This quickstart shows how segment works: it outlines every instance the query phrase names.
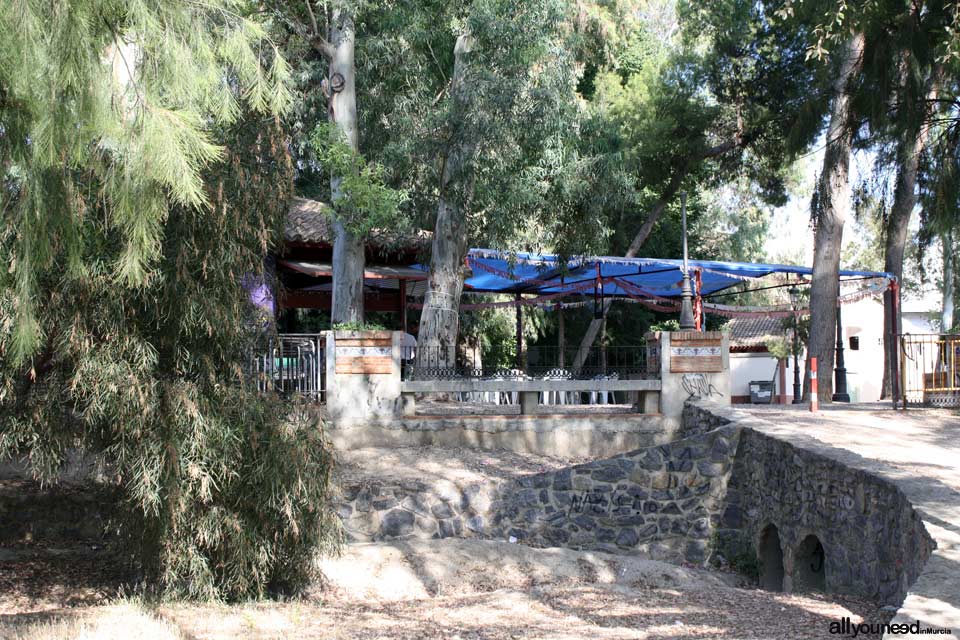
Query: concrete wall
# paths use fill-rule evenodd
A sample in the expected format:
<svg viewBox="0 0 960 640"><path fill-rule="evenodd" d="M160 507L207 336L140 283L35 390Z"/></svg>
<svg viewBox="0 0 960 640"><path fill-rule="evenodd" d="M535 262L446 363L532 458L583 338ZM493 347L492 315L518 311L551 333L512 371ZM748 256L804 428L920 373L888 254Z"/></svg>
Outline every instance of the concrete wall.
<svg viewBox="0 0 960 640"><path fill-rule="evenodd" d="M769 353L730 353L730 362L731 395L735 398L750 396L749 382L753 381L774 381L774 403L776 403L780 393L780 377L779 372L775 373L777 362ZM788 369L787 384L787 395L790 396L792 381L792 369ZM788 401L793 399L791 395Z"/></svg>
<svg viewBox="0 0 960 640"><path fill-rule="evenodd" d="M326 334L326 382L327 416L337 425L376 424L399 417L402 413L400 362L400 348L402 332L355 332L333 331ZM391 364L388 373L337 373L338 346L337 341L373 339L382 339L386 336L389 340ZM342 352L339 357L344 357Z"/></svg>
<svg viewBox="0 0 960 640"><path fill-rule="evenodd" d="M691 367L683 371L675 371L674 359L678 357L677 350L678 338L686 336L689 332L656 332L647 335L648 340L659 340L661 389L660 405L666 429L675 429L679 426L685 402L691 399L707 398L726 404L730 404L731 392L729 334L721 332L703 332L697 335L715 339L721 343L720 370Z"/></svg>
<svg viewBox="0 0 960 640"><path fill-rule="evenodd" d="M415 416L372 425L341 426L327 431L336 448L343 450L368 447L421 446L465 447L486 450L500 449L517 452L566 458L605 457L669 441L673 438L673 432L665 429L661 416L632 414L575 414L562 416L534 415L526 416Z"/></svg>

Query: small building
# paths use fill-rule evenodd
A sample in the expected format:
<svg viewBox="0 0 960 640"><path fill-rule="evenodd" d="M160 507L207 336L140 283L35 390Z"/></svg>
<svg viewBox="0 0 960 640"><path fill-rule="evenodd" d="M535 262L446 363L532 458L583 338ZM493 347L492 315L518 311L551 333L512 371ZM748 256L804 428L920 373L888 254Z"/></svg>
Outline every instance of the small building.
<svg viewBox="0 0 960 640"><path fill-rule="evenodd" d="M767 342L777 338L790 338L790 320L760 316L734 319L727 325L730 332L731 391L733 403L750 403L750 383L754 381L771 381L774 385L774 404L784 399L788 404L793 398L793 363L791 358L780 367L767 348ZM883 335L883 307L881 299L868 298L841 306L841 318L845 366L847 373L847 388L852 402L873 402L881 399L884 356ZM805 354L798 358L801 380L805 370ZM906 332L907 315L904 320Z"/></svg>
<svg viewBox="0 0 960 640"><path fill-rule="evenodd" d="M792 383L793 377L792 362L780 364L768 350L767 343L773 340L790 336L789 331L784 326L782 319L763 316L732 319L727 326L730 336L731 403L751 403L750 383L760 381L773 383L772 403L788 403L792 401ZM806 361L801 356L800 361L801 374Z"/></svg>

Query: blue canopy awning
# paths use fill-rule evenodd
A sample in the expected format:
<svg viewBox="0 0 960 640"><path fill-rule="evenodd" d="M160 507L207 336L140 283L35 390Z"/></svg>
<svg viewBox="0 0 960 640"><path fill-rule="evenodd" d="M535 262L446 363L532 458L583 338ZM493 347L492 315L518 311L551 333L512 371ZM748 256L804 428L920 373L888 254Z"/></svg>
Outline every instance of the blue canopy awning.
<svg viewBox="0 0 960 640"><path fill-rule="evenodd" d="M467 259L473 273L465 282L466 292L550 294L565 292L572 294L593 294L597 278L604 280L603 296L621 296L680 297L682 281L682 259L599 257L573 258L565 262L554 254L508 253L485 249L470 249ZM791 265L689 260L691 270L699 272L701 281L700 294L706 296L744 282L776 274L788 274L810 277L812 268ZM893 280L892 274L880 272L841 270L840 280L854 280L878 278ZM423 264L416 267L427 269Z"/></svg>

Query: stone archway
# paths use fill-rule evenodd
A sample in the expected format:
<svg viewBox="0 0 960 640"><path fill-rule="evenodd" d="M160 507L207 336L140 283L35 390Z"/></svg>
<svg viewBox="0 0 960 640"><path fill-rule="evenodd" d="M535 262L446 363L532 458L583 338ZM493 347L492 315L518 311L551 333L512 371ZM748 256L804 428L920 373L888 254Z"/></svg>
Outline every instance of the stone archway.
<svg viewBox="0 0 960 640"><path fill-rule="evenodd" d="M794 555L793 588L794 592L826 591L826 581L827 557L823 546L816 535L810 534L805 537L797 548Z"/></svg>
<svg viewBox="0 0 960 640"><path fill-rule="evenodd" d="M778 592L783 591L784 571L783 554L778 530L775 525L769 524L762 531L759 541L758 549L759 567L759 582L761 589Z"/></svg>

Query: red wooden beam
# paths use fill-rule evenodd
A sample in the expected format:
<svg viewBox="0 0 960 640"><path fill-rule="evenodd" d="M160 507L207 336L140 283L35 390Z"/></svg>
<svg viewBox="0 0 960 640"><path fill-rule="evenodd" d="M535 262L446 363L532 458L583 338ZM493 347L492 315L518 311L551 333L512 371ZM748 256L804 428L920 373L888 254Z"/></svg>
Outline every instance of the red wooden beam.
<svg viewBox="0 0 960 640"><path fill-rule="evenodd" d="M300 308L330 310L332 305L332 292L320 291L299 291L295 290L281 293L279 297L279 307L284 309L295 308ZM388 312L396 312L400 309L401 301L399 294L394 292L383 292L385 293L373 294L367 293L364 297L364 308L369 311Z"/></svg>

